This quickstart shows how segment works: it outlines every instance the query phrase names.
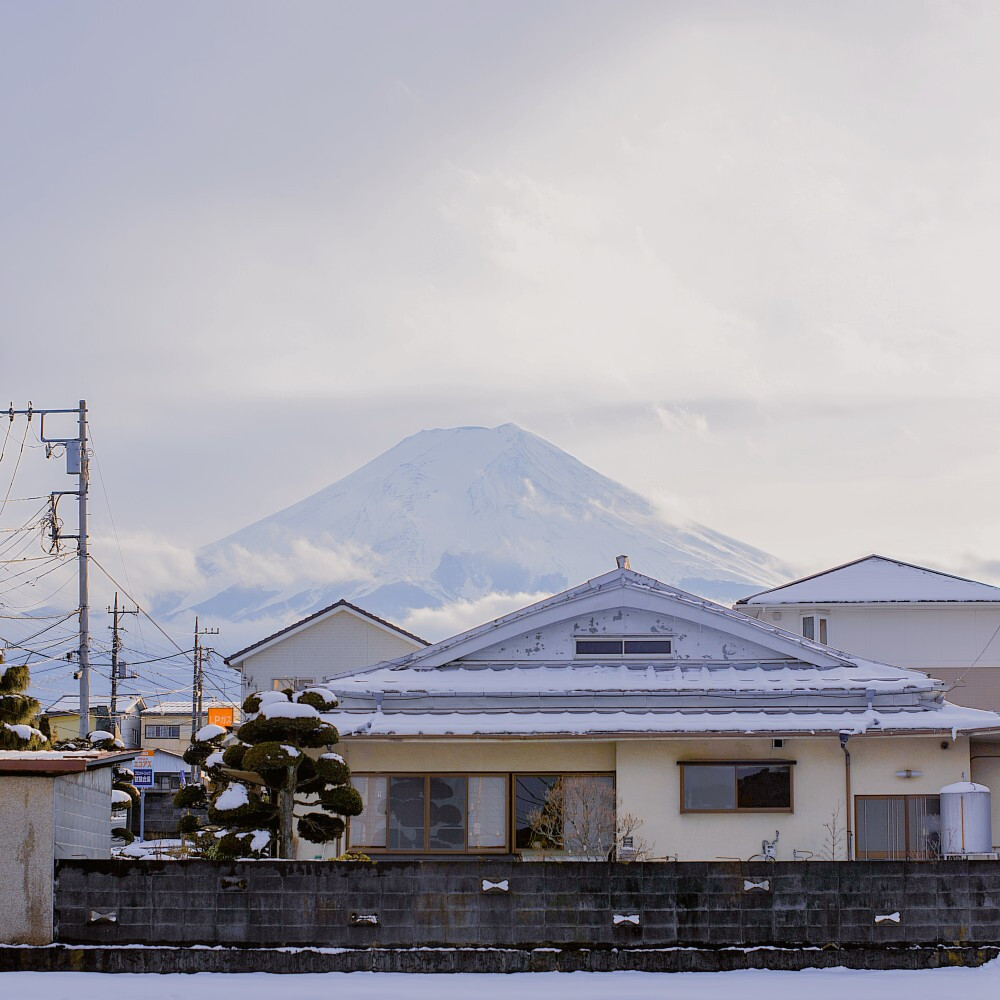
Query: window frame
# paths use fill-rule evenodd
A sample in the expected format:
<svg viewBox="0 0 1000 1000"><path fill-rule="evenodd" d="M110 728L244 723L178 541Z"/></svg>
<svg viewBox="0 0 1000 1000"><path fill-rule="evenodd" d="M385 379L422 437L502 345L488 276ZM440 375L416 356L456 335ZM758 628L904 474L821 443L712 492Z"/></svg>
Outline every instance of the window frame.
<svg viewBox="0 0 1000 1000"><path fill-rule="evenodd" d="M510 836L510 800L511 778L509 772L453 771L404 772L394 771L368 771L352 772L352 777L383 778L386 782L385 848L353 843L351 837L351 823L348 817L345 842L349 850L363 851L367 854L445 856L452 855L509 854ZM434 778L466 778L465 828L465 849L445 848L430 849L430 781ZM506 781L504 800L506 813L504 828L505 842L502 847L469 847L469 778L492 778L503 777ZM389 796L389 783L392 778L424 778L424 849L389 847L389 827L391 807Z"/></svg>
<svg viewBox="0 0 1000 1000"><path fill-rule="evenodd" d="M853 804L854 818L854 848L855 860L910 860L921 861L934 860L940 856L927 851L911 848L910 827L910 801L917 799L937 799L940 808L940 794L929 793L872 794L855 795ZM902 802L902 812L904 827L904 848L901 857L896 856L898 852L861 850L858 845L861 830L859 800L896 800Z"/></svg>
<svg viewBox="0 0 1000 1000"><path fill-rule="evenodd" d="M180 725L158 724L147 723L144 727L144 739L165 740L180 739ZM160 735L159 730L168 730L169 735ZM157 730L157 734L150 733L150 729ZM171 732L173 730L177 730L176 735Z"/></svg>
<svg viewBox="0 0 1000 1000"><path fill-rule="evenodd" d="M515 771L509 773L508 840L512 852L527 853L532 856L562 853L569 854L564 845L554 848L520 848L516 846L517 830L516 799L516 783L518 778L527 777L542 778L554 775L557 780L568 778L610 778L613 795L617 806L617 776L615 771L561 771L554 769L545 771Z"/></svg>
<svg viewBox="0 0 1000 1000"><path fill-rule="evenodd" d="M802 614L800 617L800 630L803 638L820 643L824 645L829 645L829 615L814 613L809 614ZM805 630L805 624L808 620L812 622L813 633L812 637L806 635Z"/></svg>
<svg viewBox="0 0 1000 1000"><path fill-rule="evenodd" d="M716 814L789 814L794 812L795 799L794 792L794 768L797 762L793 760L756 759L752 760L720 759L722 760L686 760L676 761L680 771L680 813L693 815ZM755 767L787 767L789 776L789 805L785 807L739 807L738 784L738 768L743 767ZM731 767L733 771L734 799L735 805L731 808L688 808L685 804L685 774L687 767Z"/></svg>
<svg viewBox="0 0 1000 1000"><path fill-rule="evenodd" d="M632 635L578 635L574 636L574 658L582 660L601 660L609 657L626 660L639 660L663 657L676 658L675 635L649 634L634 634ZM670 643L670 652L645 652L631 653L625 651L625 643L632 641L653 641ZM618 652L596 653L580 652L578 646L579 642L617 642L622 646Z"/></svg>

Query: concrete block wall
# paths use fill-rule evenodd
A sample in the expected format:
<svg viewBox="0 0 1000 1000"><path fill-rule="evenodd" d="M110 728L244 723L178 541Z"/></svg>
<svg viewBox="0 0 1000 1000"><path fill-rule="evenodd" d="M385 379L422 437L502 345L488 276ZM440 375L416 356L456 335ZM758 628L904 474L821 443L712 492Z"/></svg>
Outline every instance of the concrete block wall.
<svg viewBox="0 0 1000 1000"><path fill-rule="evenodd" d="M109 858L111 845L111 807L112 767L102 767L80 773L60 776L55 779L53 807L54 815L54 846L56 859L85 858Z"/></svg>
<svg viewBox="0 0 1000 1000"><path fill-rule="evenodd" d="M381 861L375 865L337 862L63 862L58 865L55 898L56 940L67 943L361 947L462 947L575 948L814 946L869 947L1000 943L1000 864L993 862L913 862L645 863L629 865L491 860L449 862ZM483 880L508 883L508 891L483 891ZM373 914L378 923L358 922Z"/></svg>
<svg viewBox="0 0 1000 1000"><path fill-rule="evenodd" d="M0 944L48 944L53 939L53 777L4 775L0 782L0 899Z"/></svg>

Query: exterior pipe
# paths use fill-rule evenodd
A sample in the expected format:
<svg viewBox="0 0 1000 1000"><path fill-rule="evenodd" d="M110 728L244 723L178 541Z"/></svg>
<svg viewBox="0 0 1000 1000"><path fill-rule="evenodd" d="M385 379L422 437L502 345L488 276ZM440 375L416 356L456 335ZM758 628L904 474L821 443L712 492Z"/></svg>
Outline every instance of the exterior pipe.
<svg viewBox="0 0 1000 1000"><path fill-rule="evenodd" d="M851 784L851 757L847 745L850 733L840 732L840 739L841 747L844 753L845 769L846 830L846 856L848 861L854 860L853 843Z"/></svg>

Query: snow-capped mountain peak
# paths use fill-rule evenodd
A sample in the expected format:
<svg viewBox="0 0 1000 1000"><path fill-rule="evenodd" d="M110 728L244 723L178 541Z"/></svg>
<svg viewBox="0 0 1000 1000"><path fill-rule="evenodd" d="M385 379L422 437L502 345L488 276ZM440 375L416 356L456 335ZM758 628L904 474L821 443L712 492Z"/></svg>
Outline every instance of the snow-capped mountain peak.
<svg viewBox="0 0 1000 1000"><path fill-rule="evenodd" d="M420 609L443 608L455 602L494 607L489 600L550 594L611 568L618 553L630 553L633 567L646 574L715 599L729 599L787 578L788 569L772 556L699 525L671 523L645 498L604 476L543 439L511 423L492 428L462 427L419 431L329 487L199 550L197 561L205 582L198 592L170 602L175 611L194 608L217 619L256 625L248 635L299 618L343 597L403 625Z"/></svg>

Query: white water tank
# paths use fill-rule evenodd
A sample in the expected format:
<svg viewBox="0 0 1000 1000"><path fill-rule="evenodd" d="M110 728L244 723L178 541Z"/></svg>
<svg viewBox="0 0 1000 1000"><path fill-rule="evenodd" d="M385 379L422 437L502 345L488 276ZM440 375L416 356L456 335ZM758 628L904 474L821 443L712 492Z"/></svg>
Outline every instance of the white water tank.
<svg viewBox="0 0 1000 1000"><path fill-rule="evenodd" d="M943 855L985 854L992 852L991 799L989 788L983 785L966 781L962 781L940 788L941 850Z"/></svg>

